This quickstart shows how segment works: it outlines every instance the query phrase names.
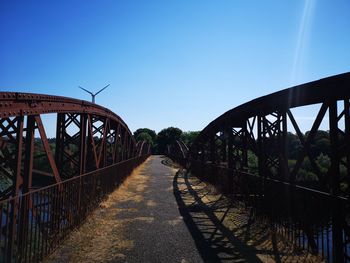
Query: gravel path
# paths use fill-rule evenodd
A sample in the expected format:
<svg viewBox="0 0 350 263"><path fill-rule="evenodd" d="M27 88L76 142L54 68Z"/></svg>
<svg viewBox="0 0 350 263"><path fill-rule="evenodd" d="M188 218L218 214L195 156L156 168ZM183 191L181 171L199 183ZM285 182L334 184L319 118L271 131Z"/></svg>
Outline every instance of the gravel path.
<svg viewBox="0 0 350 263"><path fill-rule="evenodd" d="M269 228L268 223L255 220L247 209L232 203L230 199L216 192L214 188L183 170L176 168L170 160L162 156L151 156L148 160L133 172L120 187L109 196L78 230L74 231L70 237L46 262L142 262L151 263L164 262L168 263L213 262L321 262L318 258L304 251L296 250L293 245L286 242Z"/></svg>
<svg viewBox="0 0 350 263"><path fill-rule="evenodd" d="M173 192L173 179L178 169L162 164L166 158L159 156L152 156L147 161L134 171L118 189L112 193L109 197L79 229L73 233L69 238L46 262L148 262L152 263L161 262L203 262L194 241L181 216Z"/></svg>

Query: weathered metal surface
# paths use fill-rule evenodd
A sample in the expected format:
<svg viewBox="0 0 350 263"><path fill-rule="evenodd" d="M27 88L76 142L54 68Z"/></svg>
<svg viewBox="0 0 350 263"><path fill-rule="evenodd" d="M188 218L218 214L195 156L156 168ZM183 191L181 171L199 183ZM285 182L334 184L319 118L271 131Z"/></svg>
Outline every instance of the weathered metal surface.
<svg viewBox="0 0 350 263"><path fill-rule="evenodd" d="M139 156L150 153L151 151L151 144L144 140L145 141L138 141L136 145L137 153L138 151L138 156Z"/></svg>
<svg viewBox="0 0 350 263"><path fill-rule="evenodd" d="M54 251L73 229L80 225L87 216L98 206L101 201L119 185L132 170L146 159L148 154L117 163L89 173L74 177L70 179L17 196L0 202L0 219L2 230L0 234L1 245L0 262L39 262L47 255ZM13 214L16 215L17 220L12 220Z"/></svg>
<svg viewBox="0 0 350 263"><path fill-rule="evenodd" d="M95 207L100 198L110 191L127 173L149 154L150 148L137 149L135 140L126 124L119 116L104 107L84 101L62 97L36 94L5 92L0 92L0 242L0 261L14 262L31 261L37 261L43 258L57 242L63 238L59 233L69 224L69 230L63 230L67 233L75 226L79 224L89 211ZM41 116L47 113L57 113L56 138L49 140ZM35 138L35 133L39 134L40 138ZM107 171L118 174L108 174Z"/></svg>
<svg viewBox="0 0 350 263"><path fill-rule="evenodd" d="M258 212L268 216L279 229L286 229L288 238L293 239L297 245L310 249L330 262L350 262L350 211L349 207L350 187L350 106L350 73L345 73L294 87L252 100L225 113L210 123L202 131L191 148L186 164L205 180L217 185L219 189L232 195L249 205L255 206ZM320 130L321 123L325 123L330 129L326 132L329 137L329 166L321 169L313 150L315 138ZM304 134L299 127L298 119L293 115L292 108L315 104L320 105L319 110L313 121L310 131ZM287 150L288 135L293 130L299 145L297 155L292 163L289 159L290 154ZM313 180L299 176L305 168L305 161L309 170L314 176ZM184 159L179 154L181 147L172 151L178 159Z"/></svg>
<svg viewBox="0 0 350 263"><path fill-rule="evenodd" d="M119 116L107 109L95 104L84 101L62 97L36 94L5 92L0 92L0 118L1 162L0 166L2 177L7 184L3 184L0 190L0 199L4 199L12 195L13 196L37 186L31 183L39 183L38 177L42 177L47 173L48 179L41 179L51 182L57 182L136 156L136 142L127 126ZM41 115L47 113L57 113L56 139L54 143L49 143L44 125L41 119ZM40 167L33 167L33 163L38 163L40 158L45 158L50 167L44 170ZM36 130L40 134L40 140L33 137ZM38 156L38 148L42 145L42 155ZM56 151L51 150L53 144ZM21 186L26 181L26 187ZM21 172L22 166L26 168ZM25 173L26 179L22 178Z"/></svg>
<svg viewBox="0 0 350 263"><path fill-rule="evenodd" d="M203 129L201 134L211 133L223 126L228 125L239 127L244 124L246 120L259 114L266 115L277 110L282 111L286 111L292 108L313 104L322 103L326 100L340 100L349 97L350 73L345 73L311 82L286 89L250 101L228 111L210 123Z"/></svg>
<svg viewBox="0 0 350 263"><path fill-rule="evenodd" d="M124 128L128 130L128 128L124 121L116 114L108 109L98 105L83 100L79 100L60 96L54 96L41 94L37 94L13 92L0 92L0 118L29 115L35 115L47 113L87 113L93 115L101 116L109 118L121 124Z"/></svg>

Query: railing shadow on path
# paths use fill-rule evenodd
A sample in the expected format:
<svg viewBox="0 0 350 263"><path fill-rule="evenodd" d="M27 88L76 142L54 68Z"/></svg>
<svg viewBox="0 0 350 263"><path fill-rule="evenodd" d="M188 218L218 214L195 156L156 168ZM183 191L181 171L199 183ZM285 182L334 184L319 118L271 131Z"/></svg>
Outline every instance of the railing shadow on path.
<svg viewBox="0 0 350 263"><path fill-rule="evenodd" d="M219 199L212 202L204 203L202 200L203 197L209 194L209 190L204 189L194 190L196 185L192 185L188 178L188 173L184 173L183 171L179 171L175 176L173 182L173 187L174 193L179 209L181 215L195 241L197 248L205 262L219 262L223 261L238 262L262 262L257 255L257 251L252 247L245 244L239 239L234 234L229 228L222 224L223 221L230 211L230 206L222 195ZM195 200L188 205L189 198ZM217 218L216 212L223 215ZM250 227L248 223L247 228L247 236ZM185 189L180 189L181 183Z"/></svg>
<svg viewBox="0 0 350 263"><path fill-rule="evenodd" d="M197 248L204 262L285 262L297 260L297 262L311 262L305 253L296 250L288 244L281 240L272 229L268 222L261 219L257 220L252 209L248 209L244 207L240 207L229 198L221 194L212 195L212 189L203 186L204 183L185 170L180 169L176 174L173 180L173 190L180 213L185 223L195 242Z"/></svg>

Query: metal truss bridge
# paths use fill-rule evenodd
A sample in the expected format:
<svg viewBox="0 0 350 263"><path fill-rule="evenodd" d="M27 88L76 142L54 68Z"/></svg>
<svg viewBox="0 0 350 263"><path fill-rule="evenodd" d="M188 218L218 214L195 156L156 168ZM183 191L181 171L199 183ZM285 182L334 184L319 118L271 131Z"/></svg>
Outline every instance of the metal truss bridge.
<svg viewBox="0 0 350 263"><path fill-rule="evenodd" d="M274 229L297 246L308 250L329 262L350 262L350 78L349 72L283 90L251 101L226 112L203 129L197 139L189 148L181 140L168 146L168 155L201 179L210 183L233 200L252 209L256 217L266 218ZM84 101L62 97L36 94L1 92L0 97L0 241L0 260L6 262L38 262L49 254L98 206L99 202L115 189L135 167L142 163L150 154L150 146L145 142L136 142L127 126L119 116L104 107ZM315 114L310 130L303 130L300 118L295 113L299 107ZM45 114L55 115L56 136L53 140L47 137L47 127L42 119ZM323 133L326 150L320 154L316 149L315 140Z"/></svg>

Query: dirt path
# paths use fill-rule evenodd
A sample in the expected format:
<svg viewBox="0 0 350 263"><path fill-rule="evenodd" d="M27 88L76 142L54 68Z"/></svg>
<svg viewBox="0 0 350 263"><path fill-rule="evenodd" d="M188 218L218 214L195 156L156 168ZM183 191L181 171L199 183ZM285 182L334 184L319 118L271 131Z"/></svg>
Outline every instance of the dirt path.
<svg viewBox="0 0 350 263"><path fill-rule="evenodd" d="M160 156L152 156L145 163L135 170L117 190L112 193L109 197L88 219L46 262L148 262L152 263L159 262L203 262L190 233L179 212L173 192L173 178L178 170L162 164L164 158Z"/></svg>
<svg viewBox="0 0 350 263"><path fill-rule="evenodd" d="M218 193L211 187L190 174L175 168L170 160L161 156L152 156L129 176L122 186L112 193L109 197L88 219L46 262L147 262L151 263L164 262L168 263L175 262L181 263L194 262L321 262L318 258L304 251L299 251L272 232L266 222L255 221L246 208L233 205L229 199Z"/></svg>

